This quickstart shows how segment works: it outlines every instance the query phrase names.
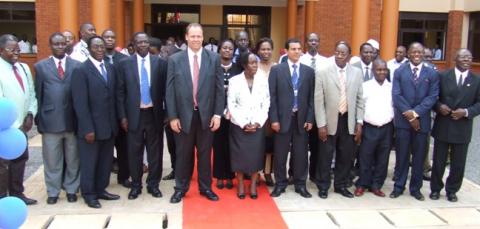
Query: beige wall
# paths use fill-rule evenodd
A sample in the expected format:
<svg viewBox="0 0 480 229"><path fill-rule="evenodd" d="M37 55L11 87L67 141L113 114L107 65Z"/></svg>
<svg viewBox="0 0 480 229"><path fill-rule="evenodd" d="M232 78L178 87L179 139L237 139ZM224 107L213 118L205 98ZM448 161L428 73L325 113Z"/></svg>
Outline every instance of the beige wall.
<svg viewBox="0 0 480 229"><path fill-rule="evenodd" d="M471 11L480 11L480 0L400 0L400 11L419 12L448 12L452 10Z"/></svg>
<svg viewBox="0 0 480 229"><path fill-rule="evenodd" d="M201 5L200 14L201 18L200 19L200 23L204 25L222 25L223 23L222 19L223 11L223 6L219 5L214 6L212 5Z"/></svg>
<svg viewBox="0 0 480 229"><path fill-rule="evenodd" d="M285 7L272 7L271 16L271 39L274 41L273 59L276 62L280 56L279 54L281 50L284 46L284 44L287 38L286 37L286 26L287 22L286 20L287 8Z"/></svg>
<svg viewBox="0 0 480 229"><path fill-rule="evenodd" d="M151 24L152 20L151 19L151 4L144 4L144 23L149 24Z"/></svg>

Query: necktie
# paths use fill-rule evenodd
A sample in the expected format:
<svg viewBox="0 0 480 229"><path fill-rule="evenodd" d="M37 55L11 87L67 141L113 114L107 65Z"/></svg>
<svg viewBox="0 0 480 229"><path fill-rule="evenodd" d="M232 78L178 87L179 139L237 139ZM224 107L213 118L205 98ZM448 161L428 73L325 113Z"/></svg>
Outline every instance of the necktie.
<svg viewBox="0 0 480 229"><path fill-rule="evenodd" d="M145 59L142 59L141 70L141 100L144 105L147 105L151 103L150 91L148 77L148 73L145 66Z"/></svg>
<svg viewBox="0 0 480 229"><path fill-rule="evenodd" d="M463 83L463 79L462 74L460 74L457 86L460 88L462 87Z"/></svg>
<svg viewBox="0 0 480 229"><path fill-rule="evenodd" d="M57 69L59 76L59 77L62 81L64 78L64 68L63 70L61 59L58 63L58 67Z"/></svg>
<svg viewBox="0 0 480 229"><path fill-rule="evenodd" d="M418 69L419 68L415 67L413 69L413 79L416 84L417 82L419 77L418 76Z"/></svg>
<svg viewBox="0 0 480 229"><path fill-rule="evenodd" d="M298 108L298 102L297 98L298 92L298 80L297 65L295 64L292 65L293 70L292 77L292 83L294 91L293 109L294 110L296 111Z"/></svg>
<svg viewBox="0 0 480 229"><path fill-rule="evenodd" d="M192 79L193 86L193 96L194 106L196 107L198 106L197 99L198 86L199 74L199 70L198 57L196 54L192 57L194 57L193 66L193 81Z"/></svg>
<svg viewBox="0 0 480 229"><path fill-rule="evenodd" d="M107 73L106 71L103 63L101 63L100 66L102 76L106 83L108 81L107 77Z"/></svg>
<svg viewBox="0 0 480 229"><path fill-rule="evenodd" d="M368 66L366 67L365 68L364 81L368 81L370 79L369 70Z"/></svg>
<svg viewBox="0 0 480 229"><path fill-rule="evenodd" d="M13 64L13 69L15 76L21 87L23 91L24 93L25 91L25 90L24 86L23 81L18 71L16 66L14 65Z"/></svg>
<svg viewBox="0 0 480 229"><path fill-rule="evenodd" d="M316 62L315 57L312 57L311 60L311 65L310 65L315 71L316 69Z"/></svg>
<svg viewBox="0 0 480 229"><path fill-rule="evenodd" d="M213 48L214 48L213 45L213 44L210 45L211 51L215 51L214 50Z"/></svg>
<svg viewBox="0 0 480 229"><path fill-rule="evenodd" d="M347 104L346 89L345 74L345 70L341 69L340 72L339 76L340 88L340 94L339 111L342 115L343 114L346 112L347 112Z"/></svg>
<svg viewBox="0 0 480 229"><path fill-rule="evenodd" d="M114 64L113 60L113 56L108 56L110 64Z"/></svg>

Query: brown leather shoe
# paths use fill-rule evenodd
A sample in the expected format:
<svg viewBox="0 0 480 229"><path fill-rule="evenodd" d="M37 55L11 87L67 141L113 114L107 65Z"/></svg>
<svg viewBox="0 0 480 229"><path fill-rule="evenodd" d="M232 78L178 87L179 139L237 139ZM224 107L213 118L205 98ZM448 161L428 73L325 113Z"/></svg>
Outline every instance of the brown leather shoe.
<svg viewBox="0 0 480 229"><path fill-rule="evenodd" d="M363 196L363 195L365 191L365 189L361 187L357 187L354 193L354 195L358 197Z"/></svg>
<svg viewBox="0 0 480 229"><path fill-rule="evenodd" d="M379 189L373 189L371 190L370 190L373 194L380 197L384 197L386 196L384 192L383 192Z"/></svg>

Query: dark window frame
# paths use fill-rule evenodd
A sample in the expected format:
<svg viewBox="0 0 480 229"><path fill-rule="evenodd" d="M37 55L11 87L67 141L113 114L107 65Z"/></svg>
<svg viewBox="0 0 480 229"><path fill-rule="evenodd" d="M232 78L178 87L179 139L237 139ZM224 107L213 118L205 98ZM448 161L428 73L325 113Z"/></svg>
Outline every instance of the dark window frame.
<svg viewBox="0 0 480 229"><path fill-rule="evenodd" d="M480 25L476 25L479 27L476 31L474 27L475 23L480 24L480 11L475 11L477 12L471 12L469 18L468 42L468 46L467 44L468 49L472 52L474 62L480 62L480 49L478 46L474 46L475 41L477 41L476 44L480 38ZM477 47L478 51L474 48Z"/></svg>
<svg viewBox="0 0 480 229"><path fill-rule="evenodd" d="M33 2L0 2L0 10L2 10L7 11L9 15L9 19L0 19L0 22L13 22L18 23L31 22L35 22L36 15L35 8L35 3ZM14 13L15 11L22 12L24 11L33 13L33 18L31 19L17 19L13 18L15 14Z"/></svg>
<svg viewBox="0 0 480 229"><path fill-rule="evenodd" d="M271 34L271 7L253 6L243 6L223 5L223 22L221 34L222 39L228 38L228 28L243 28L246 30L250 29L261 28L268 38ZM228 14L251 15L260 15L265 16L263 25L236 24L228 24ZM254 46L256 41L250 41L250 46Z"/></svg>

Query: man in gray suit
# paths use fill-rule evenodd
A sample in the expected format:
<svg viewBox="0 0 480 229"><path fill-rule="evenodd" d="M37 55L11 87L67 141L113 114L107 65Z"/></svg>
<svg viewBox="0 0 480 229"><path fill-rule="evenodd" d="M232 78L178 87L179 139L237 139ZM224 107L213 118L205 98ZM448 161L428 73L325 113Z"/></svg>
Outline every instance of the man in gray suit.
<svg viewBox="0 0 480 229"><path fill-rule="evenodd" d="M213 201L219 200L218 196L211 190L211 151L213 139L213 132L220 127L220 120L224 107L224 92L223 71L220 65L220 60L217 54L202 48L203 36L203 30L201 24L193 23L187 26L185 38L188 44L188 48L171 56L168 60L166 99L168 117L172 130L174 131L177 145L176 152L177 157L175 169L175 191L170 200L171 204L180 202L188 190L193 168L195 146L197 150L198 179L200 194Z"/></svg>
<svg viewBox="0 0 480 229"><path fill-rule="evenodd" d="M38 127L38 131L42 134L42 152L44 164L44 172L48 195L47 204L55 204L57 200L62 187L66 190L68 202L75 202L77 199L76 194L79 188L79 156L77 150L77 144L74 130L76 123L72 102L71 89L71 77L73 70L81 63L66 56L65 51L66 45L66 39L62 34L57 32L52 34L49 39L52 56L42 60L35 64L34 68L36 73L35 82L35 87L38 104L38 112L35 120Z"/></svg>
<svg viewBox="0 0 480 229"><path fill-rule="evenodd" d="M317 173L317 180L316 184L319 189L319 196L324 199L328 197L328 190L330 186L330 169L334 152L336 151L334 177L334 191L345 197L353 198L353 194L347 189L347 185L350 172L353 155L355 148L355 143L359 144L361 139L362 128L364 112L364 102L362 96L362 85L363 81L362 74L360 70L348 64L351 53L351 49L348 43L341 41L337 43L335 53L335 62L327 67L316 72L314 96L315 118L317 123L319 136L320 140Z"/></svg>
<svg viewBox="0 0 480 229"><path fill-rule="evenodd" d="M363 43L360 47L360 58L361 60L353 64L352 65L358 68L362 71L363 75L363 80L364 82L369 80L373 78L372 69L372 62L374 59L374 54L375 50L371 44L367 43Z"/></svg>

